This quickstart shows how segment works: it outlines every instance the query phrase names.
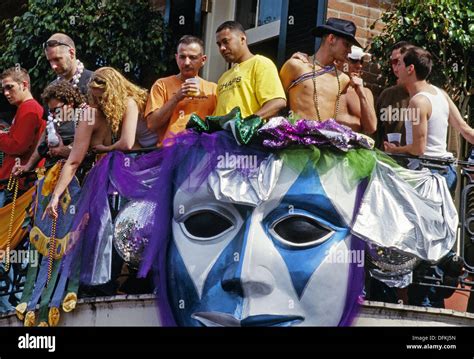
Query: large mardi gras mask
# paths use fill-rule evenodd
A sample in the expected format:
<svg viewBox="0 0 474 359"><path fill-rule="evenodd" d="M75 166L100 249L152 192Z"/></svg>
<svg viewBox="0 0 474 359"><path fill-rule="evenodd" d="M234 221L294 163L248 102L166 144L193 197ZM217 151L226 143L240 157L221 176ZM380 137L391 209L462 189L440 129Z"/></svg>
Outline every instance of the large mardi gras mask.
<svg viewBox="0 0 474 359"><path fill-rule="evenodd" d="M437 193L439 189L427 179L428 174L418 175L411 172L402 179L389 166L376 159L380 154L364 149L352 150L346 153L329 149L306 148L290 149L272 153L258 151L228 141L205 151L199 162L199 151L192 151L193 161L183 161L176 172L171 225L173 231L166 250L166 278L167 300L176 324L183 326L326 326L349 325L355 314L358 297L362 294L365 244L361 239L387 247L395 247L424 259L440 258L454 242L455 215L438 203L425 205L428 188ZM393 220L383 221L376 218L382 214L373 206L384 201L388 215L414 222L410 226L401 230ZM448 226L443 216L448 213L454 218ZM432 239L446 239L445 242L424 240L423 236ZM387 241L387 233L394 233ZM394 227L383 229L389 223Z"/></svg>
<svg viewBox="0 0 474 359"><path fill-rule="evenodd" d="M188 326L246 326L339 325L352 306L346 304L349 296L353 302L361 283L350 283L351 266L362 267L364 258L361 249L355 256L350 254L352 245L350 230L357 198L357 189L363 182L349 180L353 175L342 157L338 158L325 154L336 162L322 173L321 167L329 165L322 159L315 161L311 150L294 153L288 152L280 157L273 155L262 156L250 151L219 154L217 166L197 189L189 178L198 178L203 166L198 167L177 189L173 201L172 240L168 249L167 266L170 302L177 324ZM290 166L300 160L299 167ZM205 157L201 165L210 161ZM359 262L352 264L350 258ZM348 294L349 286L354 292Z"/></svg>

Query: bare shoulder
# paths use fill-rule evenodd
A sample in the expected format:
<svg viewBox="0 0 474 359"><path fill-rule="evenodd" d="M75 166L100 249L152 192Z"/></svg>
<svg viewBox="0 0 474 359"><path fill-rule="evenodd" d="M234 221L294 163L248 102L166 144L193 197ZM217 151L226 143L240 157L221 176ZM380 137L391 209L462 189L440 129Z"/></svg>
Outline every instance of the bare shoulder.
<svg viewBox="0 0 474 359"><path fill-rule="evenodd" d="M350 77L345 73L341 71L337 70L338 75L341 82L342 83L346 84L350 82Z"/></svg>
<svg viewBox="0 0 474 359"><path fill-rule="evenodd" d="M295 58L291 58L285 62L281 69L281 73L296 73L304 71L307 66L302 60Z"/></svg>
<svg viewBox="0 0 474 359"><path fill-rule="evenodd" d="M425 96L421 95L418 96L415 96L410 99L408 108L409 107L418 109L423 118L426 116L427 117L431 115L432 108L430 100Z"/></svg>
<svg viewBox="0 0 474 359"><path fill-rule="evenodd" d="M128 97L127 100L127 109L139 108L138 107L138 106L136 102L132 97Z"/></svg>
<svg viewBox="0 0 474 359"><path fill-rule="evenodd" d="M350 77L345 73L341 71L337 70L338 78L339 78L340 86L342 90L342 93L345 93L348 89L350 82Z"/></svg>
<svg viewBox="0 0 474 359"><path fill-rule="evenodd" d="M415 107L424 108L432 106L429 100L426 96L422 95L415 95L410 99L409 104L410 107Z"/></svg>
<svg viewBox="0 0 474 359"><path fill-rule="evenodd" d="M373 94L371 90L372 89L370 89L366 87L363 88L365 89L363 89L367 97L368 96L370 97L373 98Z"/></svg>

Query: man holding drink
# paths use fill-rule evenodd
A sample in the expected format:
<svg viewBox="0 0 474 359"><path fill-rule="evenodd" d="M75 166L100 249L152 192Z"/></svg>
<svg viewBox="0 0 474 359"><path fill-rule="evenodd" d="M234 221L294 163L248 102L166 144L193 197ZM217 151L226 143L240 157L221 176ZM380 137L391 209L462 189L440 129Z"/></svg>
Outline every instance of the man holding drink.
<svg viewBox="0 0 474 359"><path fill-rule="evenodd" d="M195 113L202 118L212 114L216 106L216 84L202 79L197 75L205 63L208 57L204 54L204 45L201 39L186 34L180 39L177 49L176 60L180 73L176 75L158 79L151 88L145 112L148 128L158 134L159 140L157 145L161 145L165 139L184 130L191 114Z"/></svg>
<svg viewBox="0 0 474 359"><path fill-rule="evenodd" d="M388 142L393 144L393 145L397 146L397 147L401 145L401 140L402 134L400 133L388 133L387 136Z"/></svg>
<svg viewBox="0 0 474 359"><path fill-rule="evenodd" d="M400 52L402 56L397 64L397 71L399 78L399 84L405 87L411 97L408 108L408 120L405 124L406 130L406 145L398 146L388 137L389 142L384 142L385 151L397 154L406 154L416 156L427 156L441 158L453 158L452 154L447 151L447 138L448 124L452 125L469 143L474 143L474 131L462 117L452 100L444 91L428 83L427 79L431 72L433 64L432 55L427 51L419 47L409 46L401 48ZM454 191L457 179L455 168L451 164L442 169L430 170L434 172L439 172L446 180L450 190ZM419 160L411 159L408 165L409 169L418 169L422 167Z"/></svg>

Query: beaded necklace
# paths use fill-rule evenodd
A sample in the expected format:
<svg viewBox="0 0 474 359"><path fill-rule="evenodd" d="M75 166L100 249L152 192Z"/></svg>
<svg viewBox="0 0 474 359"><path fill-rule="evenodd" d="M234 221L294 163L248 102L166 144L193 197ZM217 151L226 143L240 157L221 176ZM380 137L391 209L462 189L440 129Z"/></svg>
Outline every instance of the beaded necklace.
<svg viewBox="0 0 474 359"><path fill-rule="evenodd" d="M341 91L340 87L340 82L338 72L335 65L329 66L324 66L318 61L317 61L315 56L313 56L313 76L312 76L314 88L313 91L313 101L317 116L319 122L321 122L321 118L319 110L317 90L316 81L317 74L316 73L316 65L327 70L334 70L336 74L336 77L338 85L338 92L335 107L334 120L336 120L339 108L339 103Z"/></svg>
<svg viewBox="0 0 474 359"><path fill-rule="evenodd" d="M73 87L77 88L81 77L84 70L84 66L82 62L80 60L76 59L76 70L71 80L69 81L72 83ZM60 80L61 78L62 77L58 76L57 80Z"/></svg>

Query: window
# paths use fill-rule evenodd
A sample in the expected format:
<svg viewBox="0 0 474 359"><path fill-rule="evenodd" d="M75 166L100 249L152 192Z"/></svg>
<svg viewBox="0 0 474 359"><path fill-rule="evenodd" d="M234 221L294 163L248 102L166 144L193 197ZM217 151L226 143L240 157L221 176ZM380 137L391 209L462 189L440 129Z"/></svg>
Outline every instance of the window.
<svg viewBox="0 0 474 359"><path fill-rule="evenodd" d="M236 5L236 21L240 22L246 30L249 44L261 42L265 40L279 35L280 22L281 14L282 0L237 0Z"/></svg>
<svg viewBox="0 0 474 359"><path fill-rule="evenodd" d="M258 27L272 22L279 21L280 17L282 4L282 0L260 0L259 2L257 20L258 18Z"/></svg>
<svg viewBox="0 0 474 359"><path fill-rule="evenodd" d="M246 30L250 29L280 20L280 15L282 0L241 0L237 2L236 17L237 21L241 23Z"/></svg>

